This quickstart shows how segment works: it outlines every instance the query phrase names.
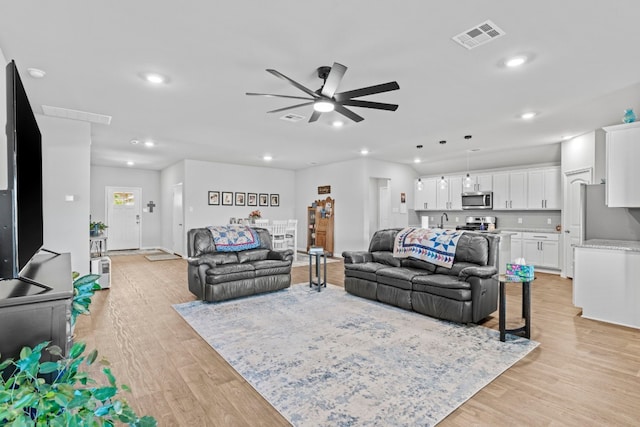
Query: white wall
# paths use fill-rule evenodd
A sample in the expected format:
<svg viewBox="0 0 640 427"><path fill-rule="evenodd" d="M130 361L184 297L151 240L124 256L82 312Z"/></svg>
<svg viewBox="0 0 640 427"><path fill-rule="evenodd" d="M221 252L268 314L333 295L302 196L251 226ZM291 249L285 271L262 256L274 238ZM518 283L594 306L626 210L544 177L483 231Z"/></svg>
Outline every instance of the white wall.
<svg viewBox="0 0 640 427"><path fill-rule="evenodd" d="M317 195L317 186L331 185L331 197L335 199L334 226L334 255L339 255L346 250L363 250L368 248L371 230L378 221L371 216L377 215L377 211L372 211L372 207L377 205L378 193L377 179L390 179L390 184L392 213L390 217L391 227L403 227L408 225L408 214L400 214L400 193L405 191L407 206L413 206L413 183L416 173L410 166L395 163L361 158L353 160L325 165L296 171L296 198L299 202L296 206L296 215L304 220L306 228L306 209L313 201L326 198L326 195ZM299 233L298 246L306 249L306 229L303 233Z"/></svg>
<svg viewBox="0 0 640 427"><path fill-rule="evenodd" d="M90 123L35 115L42 135L43 181L44 247L55 252L71 252L72 269L82 274L89 273L89 229L90 193ZM65 201L66 195L74 195L74 201L70 202Z"/></svg>
<svg viewBox="0 0 640 427"><path fill-rule="evenodd" d="M106 210L105 187L138 187L142 189L142 199L141 244L142 248L156 248L162 246L161 219L160 176L160 171L144 170L140 169L98 166L92 165L91 170L91 196L90 211L92 220L106 222ZM147 205L152 200L156 206L150 213Z"/></svg>
<svg viewBox="0 0 640 427"><path fill-rule="evenodd" d="M295 173L289 170L218 163L193 160L185 160L184 204L185 208L185 231L193 228L219 224L227 224L232 216L246 218L250 212L257 209L261 211L263 219L278 220L295 219ZM225 206L208 206L208 191L279 194L279 207Z"/></svg>

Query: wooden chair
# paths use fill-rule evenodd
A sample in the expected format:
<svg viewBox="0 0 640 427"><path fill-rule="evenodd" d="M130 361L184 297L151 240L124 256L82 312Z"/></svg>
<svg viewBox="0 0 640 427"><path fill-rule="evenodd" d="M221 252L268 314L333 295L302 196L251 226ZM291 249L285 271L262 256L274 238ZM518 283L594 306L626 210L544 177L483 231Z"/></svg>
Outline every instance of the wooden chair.
<svg viewBox="0 0 640 427"><path fill-rule="evenodd" d="M269 220L267 219L255 219L254 222L255 227L266 228L270 227L269 226Z"/></svg>
<svg viewBox="0 0 640 427"><path fill-rule="evenodd" d="M286 238L286 242L287 248L293 249L294 253L294 260L298 261L297 260L297 227L298 219L288 219L287 222L286 235L285 233Z"/></svg>
<svg viewBox="0 0 640 427"><path fill-rule="evenodd" d="M271 229L272 246L274 250L283 249L287 248L286 242L287 220L275 220L271 222L270 231Z"/></svg>

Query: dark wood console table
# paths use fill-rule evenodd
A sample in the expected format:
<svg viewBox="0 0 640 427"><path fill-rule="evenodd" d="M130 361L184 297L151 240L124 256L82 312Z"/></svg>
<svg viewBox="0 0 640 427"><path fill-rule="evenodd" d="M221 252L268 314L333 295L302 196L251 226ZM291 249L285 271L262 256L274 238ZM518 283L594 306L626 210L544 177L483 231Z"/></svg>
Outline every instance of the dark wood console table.
<svg viewBox="0 0 640 427"><path fill-rule="evenodd" d="M12 357L17 358L23 346L32 347L44 341L58 345L66 355L71 344L70 318L73 295L73 284L70 254L54 254L41 252L27 265L21 276L46 286L49 290L21 279L0 280L0 352L2 360ZM52 360L48 352L43 352L43 360Z"/></svg>

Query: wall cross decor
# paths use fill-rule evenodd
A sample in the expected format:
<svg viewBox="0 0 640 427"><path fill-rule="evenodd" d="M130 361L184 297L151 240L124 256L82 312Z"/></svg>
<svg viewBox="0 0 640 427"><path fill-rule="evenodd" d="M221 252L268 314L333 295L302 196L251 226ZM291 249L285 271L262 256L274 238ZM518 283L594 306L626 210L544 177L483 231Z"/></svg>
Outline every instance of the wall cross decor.
<svg viewBox="0 0 640 427"><path fill-rule="evenodd" d="M155 205L153 201L151 201L146 205L149 209L149 212L152 213L153 213L153 208L156 207L156 203Z"/></svg>

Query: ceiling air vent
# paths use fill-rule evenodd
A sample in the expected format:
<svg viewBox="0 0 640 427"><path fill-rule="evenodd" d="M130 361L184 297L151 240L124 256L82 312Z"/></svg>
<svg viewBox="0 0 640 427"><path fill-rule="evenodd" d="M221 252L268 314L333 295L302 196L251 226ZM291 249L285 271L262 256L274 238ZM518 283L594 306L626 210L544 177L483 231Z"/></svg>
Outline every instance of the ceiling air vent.
<svg viewBox="0 0 640 427"><path fill-rule="evenodd" d="M491 21L489 19L483 23L476 26L453 37L454 41L468 49L472 49L504 35L506 33L499 28Z"/></svg>
<svg viewBox="0 0 640 427"><path fill-rule="evenodd" d="M48 116L58 117L63 118L84 121L94 123L109 125L113 116L110 116L94 113L57 107L42 105L43 113Z"/></svg>
<svg viewBox="0 0 640 427"><path fill-rule="evenodd" d="M296 115L298 114L289 113L279 118L286 121L297 122L302 120L306 118L304 116Z"/></svg>

